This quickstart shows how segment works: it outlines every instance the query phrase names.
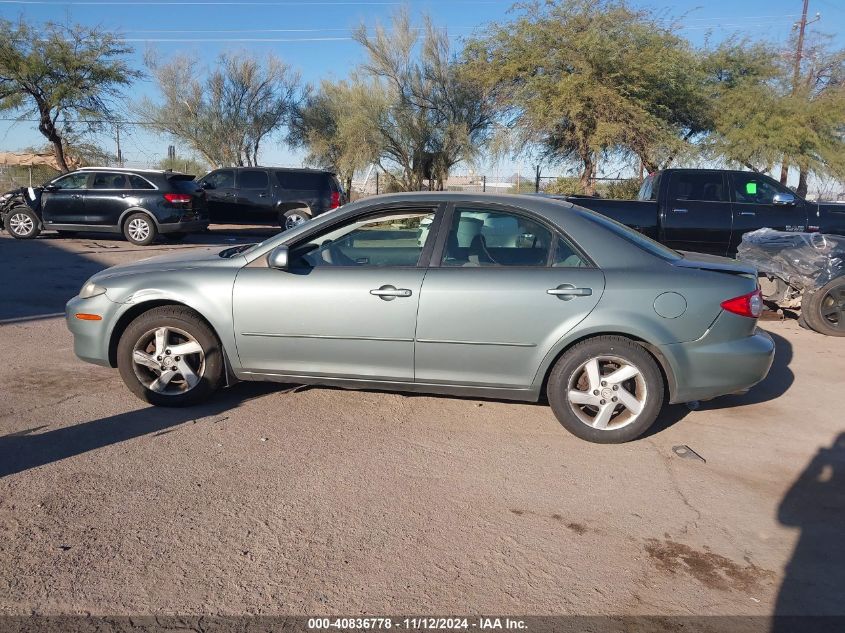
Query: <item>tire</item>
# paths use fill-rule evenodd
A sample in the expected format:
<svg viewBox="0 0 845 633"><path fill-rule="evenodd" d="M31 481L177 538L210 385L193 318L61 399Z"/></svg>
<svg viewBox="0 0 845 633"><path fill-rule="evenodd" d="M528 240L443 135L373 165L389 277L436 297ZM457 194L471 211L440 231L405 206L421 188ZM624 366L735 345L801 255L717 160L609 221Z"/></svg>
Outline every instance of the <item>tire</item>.
<svg viewBox="0 0 845 633"><path fill-rule="evenodd" d="M151 218L145 213L138 212L132 214L126 218L123 227L123 233L126 239L133 244L141 246L145 246L150 244L156 239L158 232L155 224Z"/></svg>
<svg viewBox="0 0 845 633"><path fill-rule="evenodd" d="M562 425L577 437L594 443L623 443L639 437L652 426L664 403L664 380L655 359L640 345L621 336L599 336L579 343L564 353L555 364L547 382L547 396L553 411ZM611 375L617 371L625 371L618 382ZM583 395L571 396L576 391ZM591 381L589 374L596 375Z"/></svg>
<svg viewBox="0 0 845 633"><path fill-rule="evenodd" d="M174 407L190 406L207 400L220 385L223 375L223 360L221 346L216 336L209 326L190 309L177 306L162 306L145 312L130 323L119 340L117 350L117 363L120 374L127 387L140 399L157 406ZM163 374L170 380L161 382ZM162 364L168 369L162 371Z"/></svg>
<svg viewBox="0 0 845 633"><path fill-rule="evenodd" d="M29 207L19 206L11 209L7 214L4 222L6 229L14 238L23 240L36 238L41 233L41 226L40 219Z"/></svg>
<svg viewBox="0 0 845 633"><path fill-rule="evenodd" d="M845 275L832 280L813 293L805 294L802 300L802 316L812 330L830 336L845 336Z"/></svg>
<svg viewBox="0 0 845 633"><path fill-rule="evenodd" d="M287 211L280 216L280 227L284 230L288 230L305 222L311 219L312 216L309 210L304 208L298 208Z"/></svg>
<svg viewBox="0 0 845 633"><path fill-rule="evenodd" d="M187 234L182 232L176 232L174 233L163 233L162 236L167 242L177 243L182 241L186 238Z"/></svg>

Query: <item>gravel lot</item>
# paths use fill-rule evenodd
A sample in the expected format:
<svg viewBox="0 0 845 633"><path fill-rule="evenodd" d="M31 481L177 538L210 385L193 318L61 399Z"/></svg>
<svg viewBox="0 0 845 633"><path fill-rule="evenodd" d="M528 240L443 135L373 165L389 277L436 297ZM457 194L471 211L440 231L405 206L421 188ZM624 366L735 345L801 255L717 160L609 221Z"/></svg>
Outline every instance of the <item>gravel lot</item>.
<svg viewBox="0 0 845 633"><path fill-rule="evenodd" d="M778 342L771 376L747 395L704 403L699 411L670 407L649 437L623 446L592 446L567 434L545 405L240 383L203 407L185 410L153 409L130 396L115 371L78 362L60 313L88 276L106 266L193 245L254 241L259 232L226 226L177 246L135 247L113 238L61 239L48 235L27 243L0 236L0 267L3 289L0 320L0 614L61 613L126 614L174 613L261 614L509 613L514 614L845 614L845 440L843 340L802 331L795 322L763 322ZM686 444L707 460L679 458L671 447Z"/></svg>

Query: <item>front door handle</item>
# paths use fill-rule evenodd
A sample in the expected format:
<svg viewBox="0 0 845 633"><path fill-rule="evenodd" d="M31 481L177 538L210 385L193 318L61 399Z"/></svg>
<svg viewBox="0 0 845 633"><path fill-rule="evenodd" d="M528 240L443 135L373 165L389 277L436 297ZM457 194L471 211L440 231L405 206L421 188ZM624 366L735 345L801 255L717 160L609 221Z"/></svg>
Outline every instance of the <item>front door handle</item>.
<svg viewBox="0 0 845 633"><path fill-rule="evenodd" d="M412 293L411 289L398 288L392 285L384 285L377 289L373 289L368 292L372 295L377 296L383 300L390 301L398 297L410 297Z"/></svg>
<svg viewBox="0 0 845 633"><path fill-rule="evenodd" d="M674 208L673 211L673 213L677 213L682 214L688 213L688 209L684 208Z"/></svg>
<svg viewBox="0 0 845 633"><path fill-rule="evenodd" d="M269 194L265 193L260 193L262 194L258 194L259 199L260 198L264 198L269 197Z"/></svg>
<svg viewBox="0 0 845 633"><path fill-rule="evenodd" d="M756 212L754 211L741 211L739 215L744 216L756 216Z"/></svg>
<svg viewBox="0 0 845 633"><path fill-rule="evenodd" d="M571 284L562 284L555 288L547 289L547 294L556 296L560 299L566 301L570 300L575 297L584 296L592 296L592 288L576 287Z"/></svg>

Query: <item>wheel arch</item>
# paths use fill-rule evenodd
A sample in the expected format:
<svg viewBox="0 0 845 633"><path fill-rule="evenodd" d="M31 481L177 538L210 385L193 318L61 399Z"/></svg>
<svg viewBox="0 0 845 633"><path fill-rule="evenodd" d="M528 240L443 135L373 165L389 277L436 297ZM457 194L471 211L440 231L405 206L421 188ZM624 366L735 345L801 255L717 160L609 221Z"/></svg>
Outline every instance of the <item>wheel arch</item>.
<svg viewBox="0 0 845 633"><path fill-rule="evenodd" d="M305 201L284 201L286 202L281 202L276 205L276 210L281 214L283 214L296 209L302 209L308 212L308 214L313 216L313 211L310 205Z"/></svg>
<svg viewBox="0 0 845 633"><path fill-rule="evenodd" d="M118 318L109 336L108 353L108 364L113 368L117 368L117 348L121 337L130 324L139 316L155 308L166 306L176 306L188 309L207 325L214 335L218 342L223 355L226 380L226 384L229 385L238 381L231 368L231 364L223 340L214 325L193 307L183 302L171 299L153 299L133 305Z"/></svg>
<svg viewBox="0 0 845 633"><path fill-rule="evenodd" d="M538 374L541 378L538 393L541 398L546 397L546 391L549 378L558 360L573 347L583 341L603 336L617 336L625 338L641 346L653 357L657 364L664 382L664 386L669 396L666 401L672 401L677 390L677 384L675 375L671 365L665 355L660 351L659 347L636 335L622 331L609 330L605 331L591 332L567 341L563 346L547 356Z"/></svg>
<svg viewBox="0 0 845 633"><path fill-rule="evenodd" d="M157 230L160 230L160 225L154 214L148 210L140 207L132 207L122 212L119 218L117 225L122 233L123 232L126 220L132 215L138 213L142 213L148 216L154 224Z"/></svg>

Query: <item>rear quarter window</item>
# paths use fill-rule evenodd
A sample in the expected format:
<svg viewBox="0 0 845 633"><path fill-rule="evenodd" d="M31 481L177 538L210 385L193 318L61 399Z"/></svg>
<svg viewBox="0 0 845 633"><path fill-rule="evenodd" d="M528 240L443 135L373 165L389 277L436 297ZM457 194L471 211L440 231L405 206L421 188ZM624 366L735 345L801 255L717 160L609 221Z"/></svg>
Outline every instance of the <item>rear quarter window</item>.
<svg viewBox="0 0 845 633"><path fill-rule="evenodd" d="M178 180L174 179L172 180L168 180L168 185L174 192L183 193L194 193L200 190L199 183L194 180Z"/></svg>
<svg viewBox="0 0 845 633"><path fill-rule="evenodd" d="M329 188L326 175L317 173L277 172L277 178L282 189L299 190L306 190L321 191Z"/></svg>
<svg viewBox="0 0 845 633"><path fill-rule="evenodd" d="M582 212L584 217L590 221L601 226L606 229L647 252L662 259L669 261L675 261L683 258L681 254L622 224L607 217L591 211L587 210Z"/></svg>

